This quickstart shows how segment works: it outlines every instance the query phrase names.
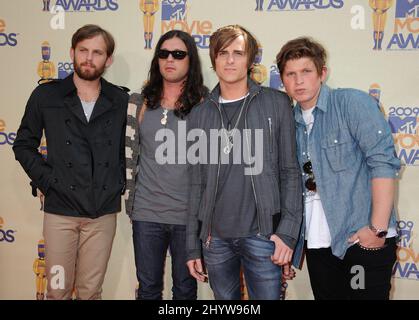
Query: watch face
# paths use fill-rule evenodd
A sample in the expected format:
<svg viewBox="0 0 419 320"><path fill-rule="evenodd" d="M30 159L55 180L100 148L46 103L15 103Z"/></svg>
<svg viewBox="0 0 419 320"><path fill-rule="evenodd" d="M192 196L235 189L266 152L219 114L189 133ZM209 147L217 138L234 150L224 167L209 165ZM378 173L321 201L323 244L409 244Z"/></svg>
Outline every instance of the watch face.
<svg viewBox="0 0 419 320"><path fill-rule="evenodd" d="M382 238L384 238L387 234L389 232L385 231L381 231L377 233L377 237Z"/></svg>

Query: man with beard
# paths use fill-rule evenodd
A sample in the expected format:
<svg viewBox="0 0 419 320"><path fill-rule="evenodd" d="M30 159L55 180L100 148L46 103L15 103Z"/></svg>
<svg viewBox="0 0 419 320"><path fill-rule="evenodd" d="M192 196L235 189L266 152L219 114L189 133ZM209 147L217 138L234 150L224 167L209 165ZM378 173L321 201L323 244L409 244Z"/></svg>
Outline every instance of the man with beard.
<svg viewBox="0 0 419 320"><path fill-rule="evenodd" d="M43 233L45 239L48 288L47 299L71 299L74 292L77 299L100 299L104 278L116 228L116 213L121 210L121 194L124 189L125 180L124 167L124 144L123 144L128 96L124 90L108 82L101 77L107 67L112 64L115 44L112 35L96 25L85 25L73 35L70 53L74 66L75 72L63 80L57 80L41 85L35 89L29 99L13 148L16 157L42 196L44 211ZM44 131L48 147L48 156L45 161L37 150Z"/></svg>

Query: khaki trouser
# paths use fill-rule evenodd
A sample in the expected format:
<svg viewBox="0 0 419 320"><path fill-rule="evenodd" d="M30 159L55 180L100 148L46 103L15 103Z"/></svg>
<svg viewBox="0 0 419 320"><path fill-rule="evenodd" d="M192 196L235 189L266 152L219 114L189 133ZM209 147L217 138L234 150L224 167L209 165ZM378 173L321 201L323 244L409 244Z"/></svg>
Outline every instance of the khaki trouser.
<svg viewBox="0 0 419 320"><path fill-rule="evenodd" d="M74 291L76 299L101 299L102 286L104 279L116 229L116 214L108 214L96 219L63 216L61 215L45 213L44 217L43 232L45 241L47 277L48 281L47 299L72 299Z"/></svg>

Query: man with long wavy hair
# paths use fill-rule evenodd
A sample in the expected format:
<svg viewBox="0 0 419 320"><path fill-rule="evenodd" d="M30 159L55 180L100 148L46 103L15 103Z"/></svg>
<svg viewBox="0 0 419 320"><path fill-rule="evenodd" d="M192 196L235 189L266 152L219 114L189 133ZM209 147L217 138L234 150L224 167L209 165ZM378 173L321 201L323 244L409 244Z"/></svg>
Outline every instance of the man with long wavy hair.
<svg viewBox="0 0 419 320"><path fill-rule="evenodd" d="M126 211L132 221L135 258L139 287L137 299L162 299L164 269L167 249L170 248L172 259L173 299L197 299L197 282L189 274L186 264L185 236L186 232L186 218L188 203L188 180L186 160L180 152L160 152L166 141L162 144L157 137L162 133L172 133L176 142L182 124L192 107L201 101L208 91L203 82L200 60L194 40L189 34L178 30L166 32L158 41L151 64L148 81L142 90L141 94L135 93L131 95L127 114L126 149L127 179ZM172 157L178 159L176 163L164 160Z"/></svg>

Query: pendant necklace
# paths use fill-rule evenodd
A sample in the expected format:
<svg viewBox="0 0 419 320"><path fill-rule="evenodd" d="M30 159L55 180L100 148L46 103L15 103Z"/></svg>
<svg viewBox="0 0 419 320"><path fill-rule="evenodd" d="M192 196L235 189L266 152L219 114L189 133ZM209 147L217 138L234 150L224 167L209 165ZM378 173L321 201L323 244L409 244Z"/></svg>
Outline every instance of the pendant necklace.
<svg viewBox="0 0 419 320"><path fill-rule="evenodd" d="M246 102L248 96L247 94L240 108L240 111L237 119L233 128L233 129L230 130L230 125L228 125L228 129L226 129L224 124L223 117L221 117L222 129L223 134L224 132L225 140L225 148L224 146L223 151L226 155L230 153L233 147L233 135L237 127L239 122Z"/></svg>
<svg viewBox="0 0 419 320"><path fill-rule="evenodd" d="M167 116L169 109L167 109L163 107L162 106L163 110L163 113L162 111L163 117L161 119L161 121L160 121L163 126L167 126L166 125L168 121L168 116Z"/></svg>

